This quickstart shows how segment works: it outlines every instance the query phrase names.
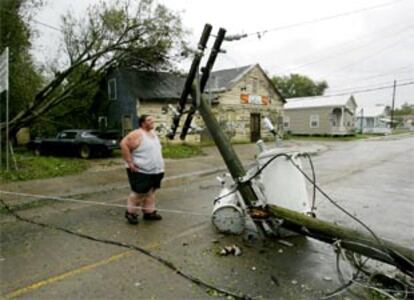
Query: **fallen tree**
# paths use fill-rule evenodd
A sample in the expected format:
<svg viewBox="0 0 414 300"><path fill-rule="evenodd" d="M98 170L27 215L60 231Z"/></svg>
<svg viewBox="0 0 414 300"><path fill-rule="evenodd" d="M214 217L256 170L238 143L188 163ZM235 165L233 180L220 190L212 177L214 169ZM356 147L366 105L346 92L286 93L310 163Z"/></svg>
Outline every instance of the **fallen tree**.
<svg viewBox="0 0 414 300"><path fill-rule="evenodd" d="M98 83L108 70L123 66L140 69L166 69L172 67L172 60L181 53L183 31L179 16L162 5L155 5L152 0L144 0L133 6L128 0L116 2L112 4L102 3L89 8L85 17L76 19L71 12L62 17L63 24L61 30L63 37L63 53L58 62L65 67L52 66L52 79L39 91L28 105L10 118L9 129L9 135L13 136L20 128L31 124L38 118L60 104L72 100L78 91L96 88ZM0 125L1 129L7 126L3 121Z"/></svg>

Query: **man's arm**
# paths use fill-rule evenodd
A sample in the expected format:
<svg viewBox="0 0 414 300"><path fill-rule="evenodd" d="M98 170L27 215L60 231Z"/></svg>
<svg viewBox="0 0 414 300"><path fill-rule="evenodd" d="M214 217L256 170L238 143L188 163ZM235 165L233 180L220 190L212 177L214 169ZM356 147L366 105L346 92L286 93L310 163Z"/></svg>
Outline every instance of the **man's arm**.
<svg viewBox="0 0 414 300"><path fill-rule="evenodd" d="M137 172L138 170L138 166L136 166L133 162L131 152L138 147L139 147L141 139L141 134L139 130L135 130L131 132L128 135L123 138L120 144L122 156L124 160L128 165L128 167L132 170L130 171Z"/></svg>

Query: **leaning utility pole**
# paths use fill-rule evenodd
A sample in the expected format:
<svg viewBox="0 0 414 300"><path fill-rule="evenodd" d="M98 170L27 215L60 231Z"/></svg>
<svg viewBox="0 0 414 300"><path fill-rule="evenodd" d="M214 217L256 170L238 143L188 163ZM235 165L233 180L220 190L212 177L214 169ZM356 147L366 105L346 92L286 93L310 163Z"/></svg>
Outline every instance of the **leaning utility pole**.
<svg viewBox="0 0 414 300"><path fill-rule="evenodd" d="M331 244L337 244L346 249L363 255L395 266L403 272L414 277L414 251L410 249L382 239L372 234L371 235L311 217L295 211L274 205L267 207L255 207L255 204L258 199L251 180L243 180L246 174L246 172L229 139L223 131L212 111L209 104L208 97L204 95L200 95L200 82L196 82L193 86L193 104L198 110L228 169L236 185L239 192L248 208L248 212L257 225L261 228L258 211L263 213L263 216L277 219L282 227L319 240ZM187 78L187 82L194 82L196 72L190 72ZM203 87L208 78L209 72L205 72L203 78ZM180 104L183 112L186 98ZM194 61L199 63L200 57L196 55ZM216 37L223 40L224 34ZM221 45L221 41L216 41L215 45ZM214 53L218 53L219 49L214 49ZM211 70L212 64L206 69ZM174 138L173 133L168 137Z"/></svg>
<svg viewBox="0 0 414 300"><path fill-rule="evenodd" d="M396 90L396 86L397 82L398 81L394 80L393 89L392 103L391 114L391 129L394 129L394 110L395 102Z"/></svg>

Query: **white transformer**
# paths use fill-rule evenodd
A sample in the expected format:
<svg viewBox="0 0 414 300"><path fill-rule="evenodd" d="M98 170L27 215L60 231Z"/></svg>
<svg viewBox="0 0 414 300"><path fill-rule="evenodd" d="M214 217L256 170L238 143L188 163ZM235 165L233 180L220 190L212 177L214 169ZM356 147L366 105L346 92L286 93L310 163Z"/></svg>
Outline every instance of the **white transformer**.
<svg viewBox="0 0 414 300"><path fill-rule="evenodd" d="M251 184L257 195L259 200L255 205L258 207L262 207L266 205L275 205L305 214L312 213L312 205L309 198L305 176L297 168L303 169L299 152L287 152L282 148L267 149L263 142L259 141L257 144L260 150L257 159L256 165L248 170L245 180L251 180ZM215 201L212 216L212 223L219 231L224 233L241 234L245 229L247 224L253 224L242 198L236 190L236 186L232 180L226 180L226 178L218 178L224 187ZM266 221L265 228L280 236L286 236L294 234L289 231L281 229L276 222Z"/></svg>

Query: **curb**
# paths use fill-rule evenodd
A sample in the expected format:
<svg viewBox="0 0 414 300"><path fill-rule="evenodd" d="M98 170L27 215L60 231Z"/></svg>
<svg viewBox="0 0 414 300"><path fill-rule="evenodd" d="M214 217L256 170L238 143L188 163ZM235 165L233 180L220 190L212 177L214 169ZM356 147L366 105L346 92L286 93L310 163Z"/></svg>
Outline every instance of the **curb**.
<svg viewBox="0 0 414 300"><path fill-rule="evenodd" d="M202 178L222 172L228 172L227 167L223 166L199 171L169 176L164 178L162 185L164 188L168 188L182 185L191 183ZM94 193L99 193L125 189L129 188L129 184L126 184L124 180L123 181L119 181L113 184L101 186L98 188L93 188L88 191L87 189L82 191L55 194L49 196L70 197L76 197L93 194ZM23 211L25 206L33 203L41 200L34 198L28 198L16 197L15 199L9 200L9 202L13 208L13 205L18 211L20 206ZM308 152L313 156L317 155L327 150L327 147L318 147ZM246 162L243 166L247 169L251 167L255 164L255 160ZM284 149L288 151L290 149ZM18 204L12 204L13 202Z"/></svg>

